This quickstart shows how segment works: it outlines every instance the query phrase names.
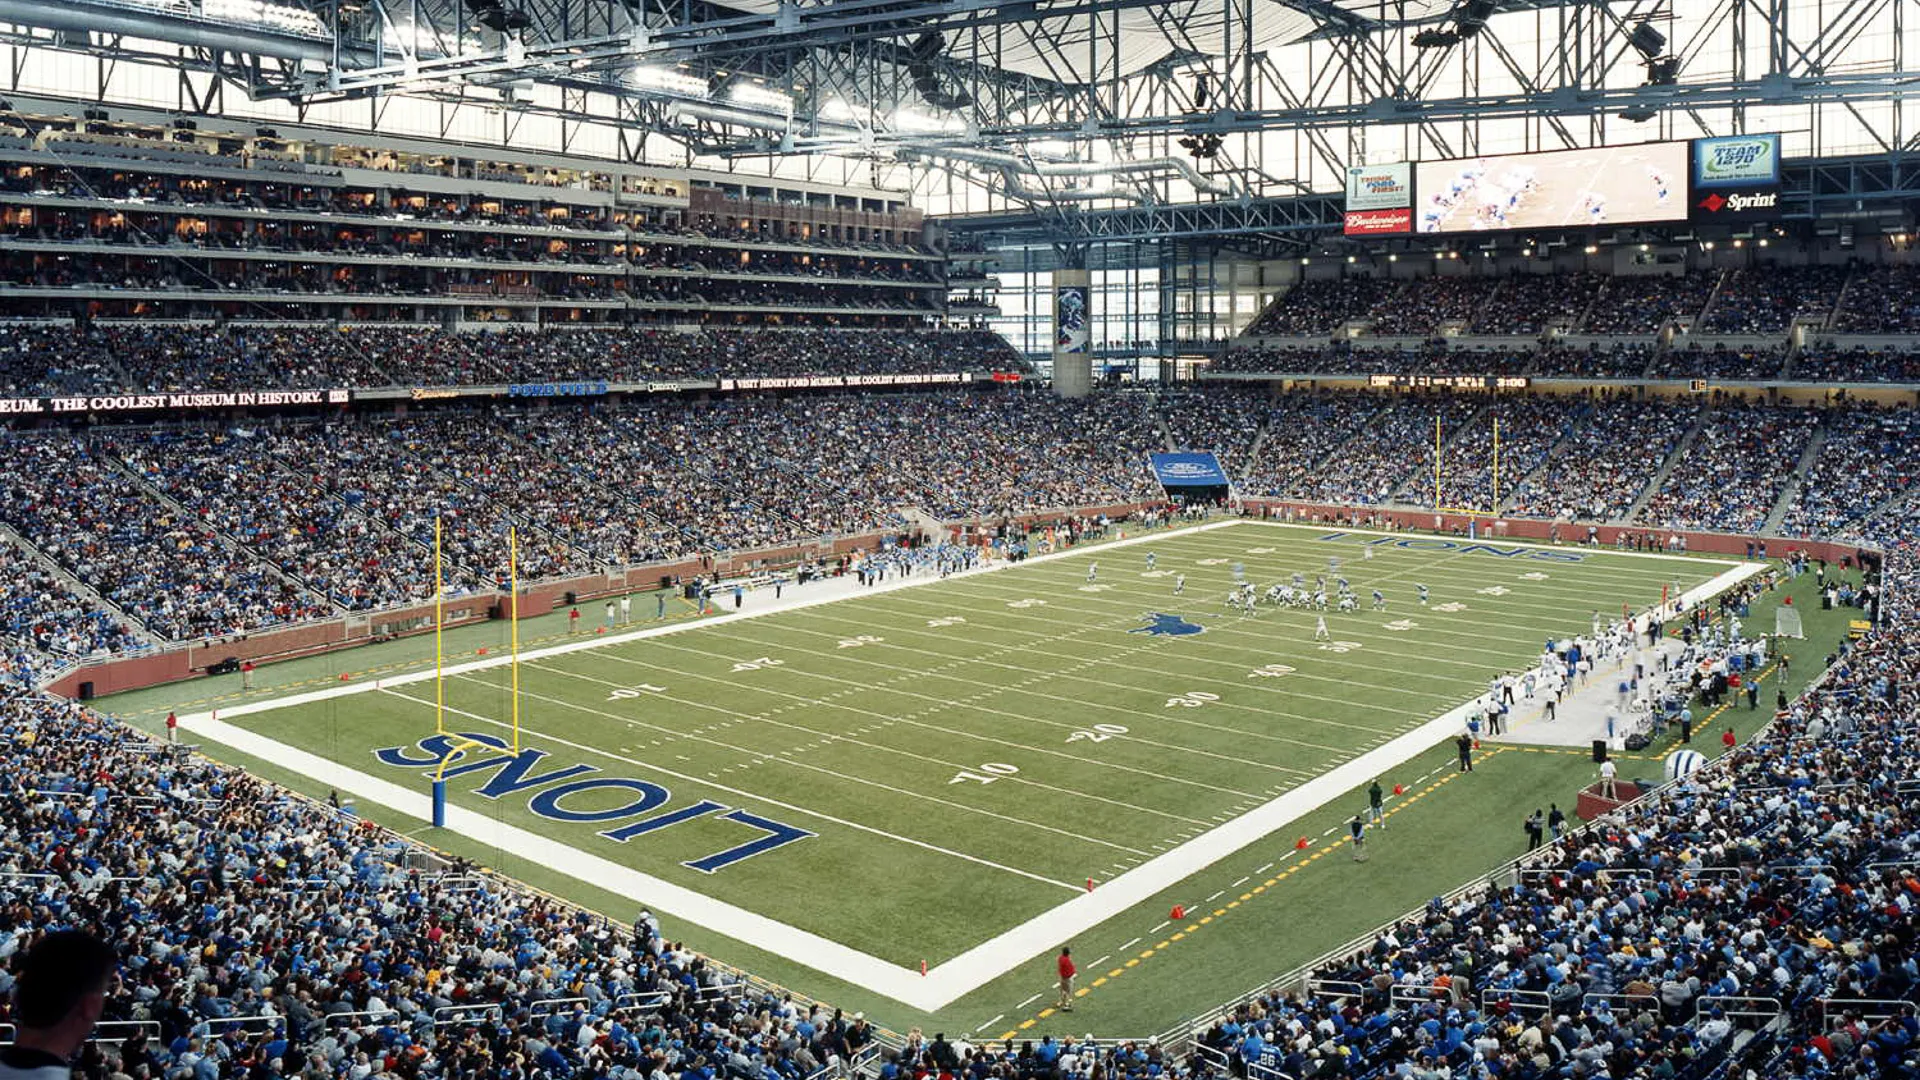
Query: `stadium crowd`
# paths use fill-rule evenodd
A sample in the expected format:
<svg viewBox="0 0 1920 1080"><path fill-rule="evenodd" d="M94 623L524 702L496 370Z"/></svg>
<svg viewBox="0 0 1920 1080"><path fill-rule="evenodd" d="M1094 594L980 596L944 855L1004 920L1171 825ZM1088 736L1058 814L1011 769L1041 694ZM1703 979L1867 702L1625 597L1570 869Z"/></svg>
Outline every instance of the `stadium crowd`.
<svg viewBox="0 0 1920 1080"><path fill-rule="evenodd" d="M1757 532L1766 520L1822 418L1818 412L1728 402L1711 410L1695 442L1676 458L1660 490L1649 499L1638 520L1670 528L1709 528L1738 533Z"/></svg>
<svg viewBox="0 0 1920 1080"><path fill-rule="evenodd" d="M13 634L51 667L74 657L136 646L138 637L178 642L417 601L430 595L435 518L441 522L447 588L456 595L497 588L507 575L509 530L518 530L520 575L529 580L899 528L921 511L947 520L1139 501L1157 493L1144 457L1166 447L1219 451L1238 493L1347 504L1432 503L1434 420L1441 421L1443 502L1480 507L1492 502L1492 421L1501 421L1502 500L1514 513L1602 521L1627 516L1647 527L1755 531L1788 493L1786 528L1810 536L1850 531L1908 487L1908 415L1855 404L1816 409L1715 400L1687 453L1674 456L1702 412L1696 401L1633 401L1624 395L1548 396L1300 391L1218 386L1167 393L1105 393L1074 401L1015 389L727 396L700 402L662 395L619 402L415 409L408 417L262 418L243 424L20 430L6 434L0 480L11 501L0 517L52 562L126 615L131 637L58 595L37 611L38 634ZM1826 429L1804 482L1790 484L1817 429ZM1659 491L1646 490L1671 457Z"/></svg>
<svg viewBox="0 0 1920 1080"><path fill-rule="evenodd" d="M1701 321L1704 331L1711 333L1781 335L1798 319L1805 319L1822 326L1831 315L1851 272L1847 268L1827 266L1775 266L1736 270L1727 274Z"/></svg>
<svg viewBox="0 0 1920 1080"><path fill-rule="evenodd" d="M453 332L417 326L236 325L229 327L117 323L89 332L31 324L0 324L0 379L18 396L78 392L480 385L587 379L632 383L723 378L877 375L955 372L1029 371L1027 363L997 335L981 331L800 329L675 331L643 327Z"/></svg>
<svg viewBox="0 0 1920 1080"><path fill-rule="evenodd" d="M51 928L86 927L111 943L121 958L99 1041L89 1042L78 1063L78 1077L191 1080L275 1076L364 1080L369 1076L491 1080L598 1076L634 1080L725 1075L743 1080L804 1080L832 1062L851 1062L874 1038L866 1021L749 987L661 934L648 914L623 927L503 880L425 860L426 853L351 816L195 755L176 755L85 707L13 690L0 699L7 739L0 746L0 956L14 961ZM14 978L0 970L0 996L8 996Z"/></svg>
<svg viewBox="0 0 1920 1080"><path fill-rule="evenodd" d="M1674 403L1616 399L1596 402L1584 423L1576 425L1549 465L1515 485L1509 506L1513 514L1601 521L1623 518L1700 414L1698 408Z"/></svg>
<svg viewBox="0 0 1920 1080"><path fill-rule="evenodd" d="M121 959L97 1039L83 1048L76 1074L91 1078L390 1077L807 1080L864 1061L884 1080L960 1074L1052 1080L1205 1080L1262 1075L1511 1080L1606 1076L1618 1080L1699 1080L1719 1074L1893 1080L1920 1068L1911 909L1919 892L1920 826L1901 791L1920 762L1908 715L1920 660L1912 607L1914 531L1889 544L1887 624L1843 649L1767 733L1682 782L1543 848L1517 883L1432 902L1355 953L1320 967L1304 991L1274 991L1237 1004L1202 1033L1192 1057L1173 1057L1155 1043L1052 1040L1022 1046L908 1037L882 1045L866 1020L751 986L662 936L645 911L628 927L431 856L398 837L201 757L173 753L83 706L9 687L0 706L0 959L17 959L53 928L85 926L112 944Z"/></svg>
<svg viewBox="0 0 1920 1080"><path fill-rule="evenodd" d="M1920 636L1902 619L1850 647L1763 735L1679 783L1575 831L1531 858L1518 883L1441 900L1380 933L1368 947L1320 967L1303 992L1273 993L1239 1004L1210 1028L1203 1042L1239 1076L1255 1063L1288 1076L1501 1078L1594 1077L1685 1080L1715 1076L1896 1078L1920 1071L1919 971L1913 962L1912 939L1920 824L1900 790L1920 761L1904 696L1920 671Z"/></svg>

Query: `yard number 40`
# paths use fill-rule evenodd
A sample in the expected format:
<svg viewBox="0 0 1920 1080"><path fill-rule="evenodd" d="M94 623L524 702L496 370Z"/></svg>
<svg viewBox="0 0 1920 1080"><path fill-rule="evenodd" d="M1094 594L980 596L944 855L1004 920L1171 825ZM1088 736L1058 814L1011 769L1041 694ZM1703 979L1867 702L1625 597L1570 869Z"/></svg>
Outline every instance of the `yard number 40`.
<svg viewBox="0 0 1920 1080"><path fill-rule="evenodd" d="M1018 768L1009 764L994 762L981 764L980 771L960 771L949 781L949 785L970 781L982 784L990 784L1004 776L1018 774Z"/></svg>

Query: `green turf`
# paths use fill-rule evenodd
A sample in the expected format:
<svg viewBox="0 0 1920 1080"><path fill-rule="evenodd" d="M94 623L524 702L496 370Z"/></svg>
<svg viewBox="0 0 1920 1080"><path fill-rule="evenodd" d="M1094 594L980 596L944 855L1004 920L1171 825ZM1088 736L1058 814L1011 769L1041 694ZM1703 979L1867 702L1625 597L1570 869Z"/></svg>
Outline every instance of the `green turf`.
<svg viewBox="0 0 1920 1080"><path fill-rule="evenodd" d="M705 797L803 827L819 835L707 876L679 864L747 839L740 825L705 817L619 846L594 835L601 826L552 824L527 813L525 796L486 802L453 782L456 801L905 965L945 959L1068 898L1084 878L1105 879L1461 702L1497 673L1529 662L1545 638L1586 629L1593 612L1657 601L1664 585L1695 586L1725 567L1594 552L1578 563L1384 546L1364 561L1358 546L1305 530L1236 526L814 607L530 662L521 668L524 742L550 753L542 768L582 763L671 787L669 810ZM1514 854L1531 805L1570 794L1592 770L1579 754L1510 750L1404 806L1367 865L1351 865L1339 851L1313 861L1321 832L1351 812L1352 795L1301 824L1315 850L1250 848L1084 936L1076 954L1118 964L1072 1022L1105 1033L1145 1033L1240 990ZM415 772L377 764L371 752L432 732L431 683L244 717L239 723L395 781L419 782ZM1342 652L1314 646L1311 613L1267 611L1252 619L1227 614L1221 602L1235 561L1262 584L1298 570L1310 577L1341 556L1364 611L1327 619ZM941 1012L956 1029L1065 1030L1020 1003L1045 985L1044 956ZM668 930L760 973L904 1024L903 1009L700 929L670 925ZM499 734L509 706L503 670L455 678L446 688L458 729ZM623 917L632 904L536 866L502 868ZM1132 634L1149 611L1183 615L1207 630L1189 638ZM1152 932L1172 903L1202 904L1207 924L1193 923ZM1822 651L1843 620L1809 611L1810 652ZM111 707L161 709L166 694L149 692ZM1305 868L1240 902L1239 895L1297 864ZM1439 752L1407 768L1408 780L1446 764ZM1385 615L1364 610L1376 583L1391 599ZM458 837L430 835L441 846L488 857ZM986 785L956 775L996 776L986 763L1018 768ZM1186 596L1172 597L1171 571L1187 573ZM1415 604L1413 582L1432 586L1430 607ZM634 699L614 694L643 684L666 688ZM1087 590L1087 562L1098 559L1100 589ZM325 681L312 662L290 682ZM1277 663L1295 669L1279 678L1252 675ZM412 660L365 657L362 669ZM1148 549L1165 576L1144 575ZM359 653L327 662L350 670ZM734 670L764 657L781 665Z"/></svg>

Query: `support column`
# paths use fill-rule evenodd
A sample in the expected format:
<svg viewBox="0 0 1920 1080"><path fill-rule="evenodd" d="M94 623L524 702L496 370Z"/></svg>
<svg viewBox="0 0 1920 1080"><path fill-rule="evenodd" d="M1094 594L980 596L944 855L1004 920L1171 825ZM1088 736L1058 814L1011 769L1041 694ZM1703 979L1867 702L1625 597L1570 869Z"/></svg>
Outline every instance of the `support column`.
<svg viewBox="0 0 1920 1080"><path fill-rule="evenodd" d="M1093 293L1088 269L1055 269L1052 276L1053 296L1053 389L1057 395L1065 397L1085 397L1092 389L1092 346L1091 339Z"/></svg>

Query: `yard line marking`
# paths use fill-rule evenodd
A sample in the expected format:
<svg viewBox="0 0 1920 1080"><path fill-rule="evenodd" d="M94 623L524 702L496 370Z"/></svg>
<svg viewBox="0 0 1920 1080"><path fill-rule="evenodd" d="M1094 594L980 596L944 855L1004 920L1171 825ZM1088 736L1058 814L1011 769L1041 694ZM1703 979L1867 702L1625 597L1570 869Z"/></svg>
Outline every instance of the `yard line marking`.
<svg viewBox="0 0 1920 1080"><path fill-rule="evenodd" d="M1202 722L1189 717L1164 715L1157 710L1124 706L1082 698L1028 691L1032 696L1061 702L1079 708L1097 708L1136 719L1149 719L1163 723L1167 722L1230 733L1239 738L1258 739L1329 752L1340 752L1349 748L1278 736L1262 730L1235 728ZM919 674L919 669L906 668L867 658L848 656L836 656L787 641L772 641L736 634L734 639L750 643L756 648L780 648L793 650L805 655L901 671L913 671ZM1115 685L1111 679L1074 674L1093 664L1111 664L1132 670L1137 668L1137 661L1132 659L1128 650L1116 649L1113 657L1090 662L1080 667L1039 673L1048 678L1083 682L1108 687ZM1307 722L1378 733L1380 728L1348 724L1272 708L1217 702L1215 704L1265 717L1282 716ZM985 666L1032 673L1037 669L983 659L972 662ZM950 654L907 646L896 646L900 649L943 658L952 658ZM1385 706L1370 705L1366 707L1392 712L1401 721L1420 712L1405 710L1388 710ZM813 634L831 639L839 637L836 633L790 628L785 631ZM1017 719L1063 726L1073 725L1004 713ZM1158 746L1165 745L1170 749L1182 749L1175 744L1163 744L1129 736L1129 740ZM656 643L660 647L671 648L698 653L702 651L664 643ZM1161 693L1165 691L1144 687L1124 687L1144 693ZM1244 674L1245 664L1226 661L1210 661L1215 663L1229 664ZM1207 754L1214 757L1227 757L1242 764L1261 764L1225 755ZM1061 658L1057 655L1023 647L1023 651L1033 652L1037 655ZM870 620L861 620L852 624L871 628L876 624ZM935 675L935 677L966 681L964 676ZM1297 695L1302 698L1331 702L1335 699L1319 698L1308 695ZM1292 772L1313 775L1312 771L1285 769ZM1474 680L1474 686L1484 686L1484 680ZM1441 700L1453 700L1449 694ZM1269 768L1284 769L1279 766L1265 766Z"/></svg>
<svg viewBox="0 0 1920 1080"><path fill-rule="evenodd" d="M787 757L790 751L783 751L777 763L789 765L904 796L911 799L918 799L966 812L994 818L1033 829L1069 837L1079 841L1139 855L1148 854L1138 849L1068 830L1031 821L864 778L841 773ZM620 723L649 728L653 725L577 703L532 692L522 687L521 696L590 715L596 715ZM704 742L741 754L753 754L750 750L714 739L695 737L696 741ZM612 756L583 744L565 743L583 751ZM1078 892L1084 887L1043 879ZM481 717L474 718L506 727L511 725ZM462 680L492 686L468 676L459 676ZM434 703L425 699L409 698L426 706ZM744 797L761 797L741 792ZM688 777L696 783L709 783ZM523 722L522 731L530 730ZM543 738L555 739L550 734Z"/></svg>
<svg viewBox="0 0 1920 1080"><path fill-rule="evenodd" d="M1096 968L1108 959L1109 959L1111 954L1107 954L1090 962L1088 966L1090 968Z"/></svg>
<svg viewBox="0 0 1920 1080"><path fill-rule="evenodd" d="M1161 930L1170 925L1170 920L1164 920L1152 928L1149 932L1150 934L1157 933ZM1136 943L1140 939L1135 939Z"/></svg>
<svg viewBox="0 0 1920 1080"><path fill-rule="evenodd" d="M972 767L973 763L951 761L898 748L860 740L838 732L826 732L802 725L773 720L765 716L757 717L709 703L667 694L654 694L649 699L664 699L693 708L703 708L736 717L825 737L818 742L805 745L823 747L841 743L864 747L888 754L931 762L946 768L962 770ZM1024 785L1074 797L1087 799L1188 823L1200 823L1199 819L1139 805L1134 802L1109 798L1085 791L1051 785L1020 775L1010 775L1003 778ZM624 684L540 663L534 663L529 666L574 680L619 688ZM780 696L798 698L813 704L878 717L882 714L824 699L812 699L779 691L767 690ZM994 740L988 740L1036 753L1052 754L1070 759L1076 765L1088 763L1088 758ZM695 675L682 669L681 674L723 683L727 680ZM1115 766L1125 771L1146 774L1146 770ZM933 725L913 723L917 727L943 729ZM960 702L950 704L955 708L971 708ZM600 711L599 715L612 717L617 715ZM687 732L689 736L697 737L694 732ZM1206 786L1195 781L1195 786Z"/></svg>
<svg viewBox="0 0 1920 1080"><path fill-rule="evenodd" d="M1225 890L1221 890L1207 897L1203 903L1209 903L1224 895Z"/></svg>
<svg viewBox="0 0 1920 1080"><path fill-rule="evenodd" d="M1024 1008L1036 1000L1043 996L1044 991L1034 994L1020 1003L1016 1008Z"/></svg>
<svg viewBox="0 0 1920 1080"><path fill-rule="evenodd" d="M1085 886L1053 879L902 835L890 832L760 794L697 778L642 759L629 759L523 725L522 732L552 743L589 752L747 799L790 810L871 834L1004 871L1079 893ZM448 705L445 711L499 727L510 728L509 724ZM389 688L382 692L427 706L434 706L433 700L415 697Z"/></svg>
<svg viewBox="0 0 1920 1080"><path fill-rule="evenodd" d="M1002 1013L978 1025L973 1031L976 1034L985 1029L997 1023L1004 1018L1005 1014Z"/></svg>
<svg viewBox="0 0 1920 1080"><path fill-rule="evenodd" d="M1080 723L1027 716L970 702L959 701L888 686L857 682L820 672L813 672L789 667L782 670L785 675L817 678L839 683L848 683L863 691L875 689L936 702L946 708L959 708L1000 716L1030 724L1041 724L1059 729L1071 730L1084 726ZM1254 737L1335 752L1347 749L1232 728L1221 728L1182 717L1165 717L1152 710L1135 709L1084 699L1032 692L1031 696L1083 707L1101 708L1135 718L1148 718L1228 731L1238 736ZM838 663L858 663L898 672L904 677L923 678L930 674L929 670L904 667L870 659L818 651L786 641L767 641L736 634L733 639L760 648L779 648L822 659L830 658ZM1115 738L1163 749L1228 761L1236 764L1307 777L1316 774L1310 771L1187 746L1128 735ZM658 663L610 653L600 659L717 682L733 689L740 689L740 684L724 678L689 672L685 667ZM1043 749L979 734L932 725L915 725L934 728L947 733L1067 758L1077 763L1087 763L1089 759L1073 754ZM732 659L721 653L668 643L655 643L657 647L666 648L724 662ZM1250 793L1223 788L1216 782L1194 781L1153 773L1157 777L1252 797ZM802 697L770 687L755 685L751 689L781 696ZM1025 671L1035 670L984 661L966 661ZM934 676L970 682L965 676ZM1087 678L1079 680L1105 684L1105 680ZM1264 716L1276 715L1273 710L1258 710ZM1124 766L1113 765L1127 771L1146 771ZM997 694L1005 688L994 687L987 694ZM888 720L903 718L871 713ZM826 638L838 636L827 632ZM937 656L949 655L929 652Z"/></svg>
<svg viewBox="0 0 1920 1080"><path fill-rule="evenodd" d="M1126 951L1143 939L1141 937L1137 937L1119 947L1119 951Z"/></svg>

